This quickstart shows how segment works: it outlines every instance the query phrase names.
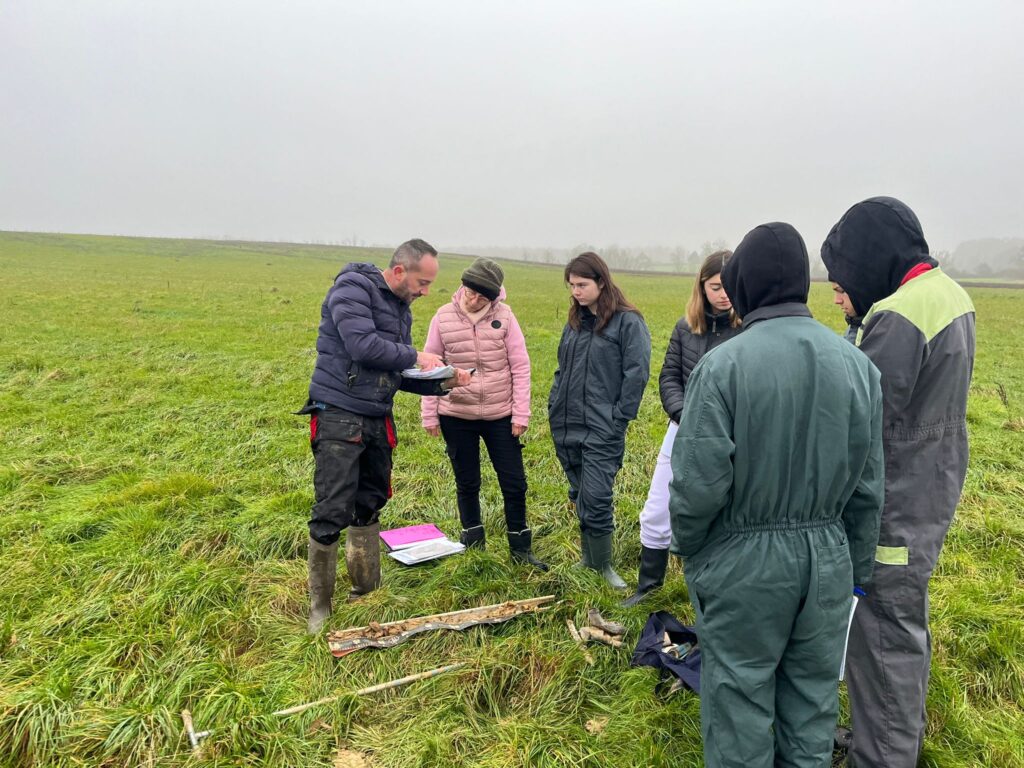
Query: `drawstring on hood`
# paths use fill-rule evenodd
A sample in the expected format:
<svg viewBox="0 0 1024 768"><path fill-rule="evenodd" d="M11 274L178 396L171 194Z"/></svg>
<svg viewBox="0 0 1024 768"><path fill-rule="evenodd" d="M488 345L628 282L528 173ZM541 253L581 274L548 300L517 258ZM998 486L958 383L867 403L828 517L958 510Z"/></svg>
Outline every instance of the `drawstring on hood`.
<svg viewBox="0 0 1024 768"><path fill-rule="evenodd" d="M803 239L794 227L786 223L774 222L761 225L750 231L742 240L722 270L721 276L724 289L731 300L735 311L748 324L750 313L759 309L782 304L806 304L810 285L809 260Z"/></svg>
<svg viewBox="0 0 1024 768"><path fill-rule="evenodd" d="M938 263L930 255L920 222L912 210L904 203L894 198L881 196L868 199L851 207L832 229L821 247L821 257L828 271L829 280L838 283L849 296L857 315L864 316L873 304L895 292L909 272L920 265L937 267Z"/></svg>

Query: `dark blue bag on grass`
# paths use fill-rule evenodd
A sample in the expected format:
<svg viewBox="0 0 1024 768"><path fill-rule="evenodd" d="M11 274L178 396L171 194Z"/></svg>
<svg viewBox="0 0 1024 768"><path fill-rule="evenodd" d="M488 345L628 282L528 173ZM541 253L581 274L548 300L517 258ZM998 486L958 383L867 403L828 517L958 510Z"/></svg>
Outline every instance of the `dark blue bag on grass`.
<svg viewBox="0 0 1024 768"><path fill-rule="evenodd" d="M671 674L680 680L687 687L699 695L700 685L701 654L694 628L680 623L674 616L666 611L658 611L650 615L631 659L631 666L650 666ZM664 651L666 633L673 644L678 646L689 642L693 647L683 658L678 658Z"/></svg>

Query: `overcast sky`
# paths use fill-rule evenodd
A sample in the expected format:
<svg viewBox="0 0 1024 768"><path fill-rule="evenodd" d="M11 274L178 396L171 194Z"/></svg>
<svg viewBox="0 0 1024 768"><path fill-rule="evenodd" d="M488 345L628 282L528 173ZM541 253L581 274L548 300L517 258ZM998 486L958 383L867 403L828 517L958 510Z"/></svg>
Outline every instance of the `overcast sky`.
<svg viewBox="0 0 1024 768"><path fill-rule="evenodd" d="M899 196L917 210L933 249L952 248L964 238L1024 236L1024 2L703 2L487 1L450 2L199 0L0 0L0 229L263 239L344 240L389 244L420 235L442 248L484 244L570 247L576 243L689 246L720 237L733 245L758 222L783 219L800 228L812 253L847 206L876 193Z"/></svg>

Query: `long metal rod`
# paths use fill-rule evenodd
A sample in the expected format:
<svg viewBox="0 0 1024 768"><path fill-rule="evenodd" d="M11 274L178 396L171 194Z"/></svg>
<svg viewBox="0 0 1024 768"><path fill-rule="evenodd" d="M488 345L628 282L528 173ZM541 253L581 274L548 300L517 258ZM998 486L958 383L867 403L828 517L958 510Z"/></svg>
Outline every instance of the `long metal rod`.
<svg viewBox="0 0 1024 768"><path fill-rule="evenodd" d="M547 595L541 597L515 601L511 601L455 611L393 621L376 625L375 630L385 630L393 626L413 623L417 625L439 619L447 619L457 617L462 615L493 610L509 606L524 608L530 608L554 600L556 595ZM328 635L328 639L337 642L344 642L344 638L350 635L359 635L370 630L371 626L364 626L332 631Z"/></svg>
<svg viewBox="0 0 1024 768"><path fill-rule="evenodd" d="M430 678L466 666L465 662L445 666L401 678L361 689L351 693L342 693L320 699L312 702L273 712L271 714L277 716L287 716L300 713L316 706L332 702L347 695L361 696L388 689L399 687L416 681Z"/></svg>
<svg viewBox="0 0 1024 768"><path fill-rule="evenodd" d="M314 707L332 702L347 695L361 696L401 686L429 678L464 667L466 663L462 662L437 668L361 689L356 691L338 694L293 707L272 712L273 716L288 716L300 713ZM190 743L193 751L197 751L202 740L212 734L212 729L200 732L195 731L191 714L189 710L183 710L181 714Z"/></svg>

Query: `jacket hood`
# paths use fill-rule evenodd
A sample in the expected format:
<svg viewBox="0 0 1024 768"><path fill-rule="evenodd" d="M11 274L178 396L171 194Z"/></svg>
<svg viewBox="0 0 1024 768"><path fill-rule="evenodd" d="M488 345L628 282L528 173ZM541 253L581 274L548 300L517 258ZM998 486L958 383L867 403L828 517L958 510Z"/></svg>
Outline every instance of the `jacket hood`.
<svg viewBox="0 0 1024 768"><path fill-rule="evenodd" d="M783 304L806 304L810 282L808 257L804 241L794 227L786 223L774 222L761 225L750 231L736 248L721 273L723 286L737 314L744 319L752 311L766 307Z"/></svg>
<svg viewBox="0 0 1024 768"><path fill-rule="evenodd" d="M821 247L821 257L828 271L829 280L839 284L850 298L856 314L864 316L873 304L895 292L908 272L917 265L924 263L934 267L939 265L932 259L918 218L907 205L892 197L874 197L852 206L832 229Z"/></svg>
<svg viewBox="0 0 1024 768"><path fill-rule="evenodd" d="M358 273L365 276L379 286L386 288L390 290L380 268L374 264L370 263L352 262L345 266L338 274L335 280L343 274L352 273Z"/></svg>

